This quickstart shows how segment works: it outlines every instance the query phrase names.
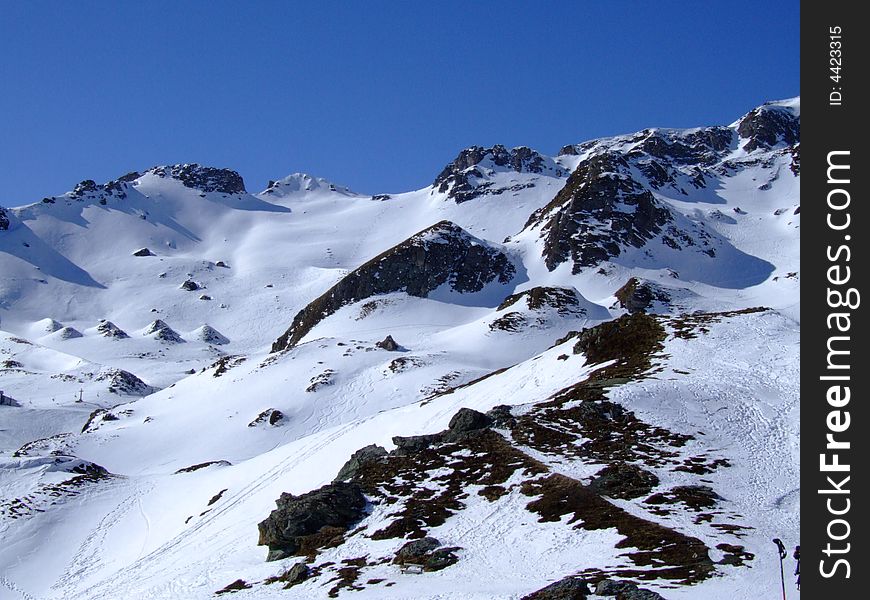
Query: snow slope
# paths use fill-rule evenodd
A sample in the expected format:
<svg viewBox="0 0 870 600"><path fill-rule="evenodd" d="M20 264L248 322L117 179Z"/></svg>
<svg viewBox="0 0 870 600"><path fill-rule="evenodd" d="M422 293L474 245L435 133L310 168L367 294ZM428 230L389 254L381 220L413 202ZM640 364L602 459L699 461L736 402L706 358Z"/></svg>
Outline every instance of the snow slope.
<svg viewBox="0 0 870 600"><path fill-rule="evenodd" d="M322 179L294 173L252 196L234 171L189 165L158 167L101 185L84 181L68 194L6 211L0 235L0 388L12 401L0 408L0 588L12 598L205 598L239 578L254 587L234 592L238 597L323 597L353 593L362 598L519 598L568 575L597 572L635 581L667 598L748 598L779 583L771 537L798 544L799 157L793 129L799 121L799 99L762 106L726 128L655 130L567 146L554 158L527 149L469 148L447 166L431 187L402 194L359 195ZM483 486L466 480L464 505L428 534L461 549L456 565L424 575L403 575L389 560L406 540L370 536L391 521L390 506L372 495L365 528L312 559L322 574L288 590L264 583L297 561L266 562L256 531L282 492L301 494L329 483L353 451L372 443L395 450L394 437L441 432L461 407L483 411L509 404L519 425L494 427L517 456L586 487L602 468L626 457L659 479L651 491L667 501L595 496L642 522L659 525L707 546L713 575L687 583L658 573L638 574L638 564L620 545L620 525L578 529L568 517L540 521L525 490L546 476L513 473L497 500L478 495ZM318 322L299 343L273 354L269 348L306 305L373 257L444 220L509 257L517 272L495 295L466 295L444 287L418 298L400 290L351 301ZM558 426L575 441L559 450L530 435L528 427L551 427L547 415L585 403L554 401L615 369L575 349L576 333L626 314L620 290L631 277L667 292L654 304L664 339L644 367L606 379L599 405L619 404L655 434L631 442L612 456L584 451L584 440L607 445L581 424ZM719 497L699 511L675 498L682 486L708 486ZM355 590L335 587L342 561L365 556ZM574 251L602 241L596 264L580 264ZM474 452L447 446L444 465L470 460ZM592 194L619 179L637 194ZM641 206L655 207L664 225L644 225ZM421 471L418 488L440 489L434 474ZM597 159L617 167L580 176ZM734 565L737 545L755 557ZM378 347L388 334L399 344L395 351ZM570 219L581 220L587 233L574 235Z"/></svg>

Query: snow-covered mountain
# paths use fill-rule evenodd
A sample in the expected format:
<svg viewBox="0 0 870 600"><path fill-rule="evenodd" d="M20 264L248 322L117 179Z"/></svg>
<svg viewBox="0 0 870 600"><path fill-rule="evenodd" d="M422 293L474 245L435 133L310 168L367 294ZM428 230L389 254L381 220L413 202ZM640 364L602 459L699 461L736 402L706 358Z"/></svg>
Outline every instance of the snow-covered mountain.
<svg viewBox="0 0 870 600"><path fill-rule="evenodd" d="M102 184L84 180L69 193L0 212L0 596L12 598L253 598L749 598L778 593L779 565L770 538L799 543L799 99L764 104L728 126L652 130L565 146L554 158L525 147L468 147L420 191L366 196L310 175L292 174L251 195L235 171L191 164L159 166Z"/></svg>

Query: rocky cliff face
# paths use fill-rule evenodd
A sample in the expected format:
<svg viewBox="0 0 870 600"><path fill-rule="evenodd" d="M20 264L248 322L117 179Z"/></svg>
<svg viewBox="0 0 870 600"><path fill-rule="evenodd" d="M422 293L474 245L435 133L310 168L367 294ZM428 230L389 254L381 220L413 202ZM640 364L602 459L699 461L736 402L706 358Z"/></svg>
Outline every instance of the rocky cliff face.
<svg viewBox="0 0 870 600"><path fill-rule="evenodd" d="M609 153L594 157L581 163L568 180L565 186L547 206L531 215L525 229L539 229L541 237L544 241L543 256L548 269L552 271L560 264L568 260L573 260L575 272L619 255L626 246L640 248L649 240L662 232L664 227L674 219L670 211L653 197L652 193L631 177L629 165L623 157Z"/></svg>
<svg viewBox="0 0 870 600"><path fill-rule="evenodd" d="M294 346L319 322L343 306L375 295L403 291L412 296L425 297L435 289L445 285L454 292L471 293L480 291L488 284L496 281L503 284L508 283L516 273L515 267L503 252L472 236L453 223L442 221L424 230L377 256L350 273L297 314L291 326L272 346L272 351L276 352Z"/></svg>
<svg viewBox="0 0 870 600"><path fill-rule="evenodd" d="M548 173L562 175L561 169L550 159L527 147L519 147L509 150L500 144L489 148L475 146L465 149L450 163L442 171L434 181L433 188L459 203L474 199L484 194L499 194L528 187L529 183L505 187L497 187L489 178L497 172L531 173L535 174Z"/></svg>
<svg viewBox="0 0 870 600"><path fill-rule="evenodd" d="M169 177L179 180L187 187L199 190L206 193L213 192L228 194L244 194L246 191L243 179L237 172L227 169L202 166L195 163L189 164L180 164L168 166L160 166L152 168L147 172L162 177Z"/></svg>
<svg viewBox="0 0 870 600"><path fill-rule="evenodd" d="M768 103L755 109L742 118L738 123L737 130L741 138L746 139L743 148L750 152L757 149L770 149L779 145L794 146L800 141L800 117L791 110L776 103Z"/></svg>

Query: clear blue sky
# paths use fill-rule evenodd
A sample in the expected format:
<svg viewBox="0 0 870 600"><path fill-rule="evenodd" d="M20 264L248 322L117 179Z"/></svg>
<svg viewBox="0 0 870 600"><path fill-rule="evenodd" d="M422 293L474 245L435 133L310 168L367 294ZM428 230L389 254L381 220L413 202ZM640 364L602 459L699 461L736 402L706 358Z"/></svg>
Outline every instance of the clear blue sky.
<svg viewBox="0 0 870 600"><path fill-rule="evenodd" d="M526 145L553 154L563 145L652 126L684 127L728 123L763 101L799 95L799 1L492 2L414 1L294 2L244 1L52 2L0 0L0 205L16 206L66 192L82 179L104 181L158 164L192 162L232 168L242 173L250 192L262 191L267 181L299 170L369 193L406 191L428 185L461 148L476 144Z"/></svg>

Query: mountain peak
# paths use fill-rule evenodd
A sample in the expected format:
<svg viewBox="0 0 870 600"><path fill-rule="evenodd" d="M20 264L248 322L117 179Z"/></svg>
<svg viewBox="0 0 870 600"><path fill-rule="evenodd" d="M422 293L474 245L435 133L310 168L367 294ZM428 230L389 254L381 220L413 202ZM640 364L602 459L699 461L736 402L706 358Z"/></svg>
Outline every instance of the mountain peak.
<svg viewBox="0 0 870 600"><path fill-rule="evenodd" d="M229 169L202 166L196 163L187 163L153 167L145 172L159 177L177 179L186 187L199 190L206 193L213 192L228 194L244 194L246 191L243 179L237 172Z"/></svg>
<svg viewBox="0 0 870 600"><path fill-rule="evenodd" d="M270 180L266 190L260 193L279 197L283 197L295 194L317 191L322 191L333 192L345 195L357 195L346 187L337 185L323 178L313 176L306 173L300 173L296 172L278 180Z"/></svg>
<svg viewBox="0 0 870 600"><path fill-rule="evenodd" d="M561 170L551 158L542 155L529 147L523 146L516 147L509 150L504 145L495 145L488 148L480 146L472 146L461 151L457 157L443 169L431 186L439 192L445 193L459 203L475 198L486 193L498 194L510 188L491 190L492 183L489 179L497 173L543 174L551 171L561 176Z"/></svg>
<svg viewBox="0 0 870 600"><path fill-rule="evenodd" d="M800 99L798 97L786 100L768 102L754 109L745 115L734 124L739 135L748 140L743 146L744 150L751 151L758 149L769 149L781 144L788 146L792 146L798 143L800 138Z"/></svg>

